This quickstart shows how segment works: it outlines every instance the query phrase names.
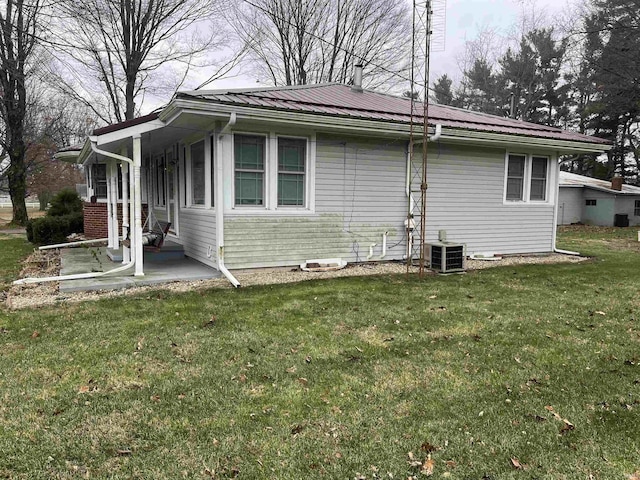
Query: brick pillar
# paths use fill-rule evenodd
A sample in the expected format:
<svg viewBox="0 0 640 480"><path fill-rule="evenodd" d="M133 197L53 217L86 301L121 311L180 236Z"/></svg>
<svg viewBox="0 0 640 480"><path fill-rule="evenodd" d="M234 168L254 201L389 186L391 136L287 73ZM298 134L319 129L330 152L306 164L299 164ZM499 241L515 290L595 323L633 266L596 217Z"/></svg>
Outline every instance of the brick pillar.
<svg viewBox="0 0 640 480"><path fill-rule="evenodd" d="M87 239L105 238L108 236L107 221L107 204L103 202L98 202L94 203L84 202L84 234ZM118 203L118 233L121 234L122 222L122 204ZM142 218L143 224L146 220L147 214L147 204L142 204Z"/></svg>

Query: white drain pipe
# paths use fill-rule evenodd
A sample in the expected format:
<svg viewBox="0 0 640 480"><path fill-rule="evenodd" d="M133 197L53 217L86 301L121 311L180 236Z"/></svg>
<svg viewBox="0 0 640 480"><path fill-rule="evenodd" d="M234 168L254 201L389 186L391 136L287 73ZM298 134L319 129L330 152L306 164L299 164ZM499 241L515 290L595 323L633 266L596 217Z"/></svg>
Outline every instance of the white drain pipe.
<svg viewBox="0 0 640 480"><path fill-rule="evenodd" d="M127 263L114 269L104 272L93 272L47 277L31 277L17 280L12 283L18 285L70 280L97 278L122 272L132 267L136 264L136 256L132 255L131 260ZM126 157L101 150L95 146L95 141L91 138L91 145L92 149L95 153L104 155L130 164L134 164L132 160ZM135 186L130 185L131 190L136 189L136 201L140 195L140 190L139 171L136 179ZM138 210L136 213L136 228L140 222L140 230L141 228L141 215ZM134 251L140 250L140 257L142 254L142 249L135 245L132 238L132 246L135 246ZM76 245L89 242L95 242L98 240L90 241L74 242L69 242ZM69 244L58 244L54 246L48 246L51 248L60 248Z"/></svg>
<svg viewBox="0 0 640 480"><path fill-rule="evenodd" d="M222 137L235 125L237 117L235 111L231 114L228 122L216 137L216 154L217 156L215 164L216 168L216 179L218 182L215 192L216 218L217 261L218 269L236 288L240 287L240 283L226 267L224 263L224 213L223 170L222 166L223 160L222 150L223 146Z"/></svg>

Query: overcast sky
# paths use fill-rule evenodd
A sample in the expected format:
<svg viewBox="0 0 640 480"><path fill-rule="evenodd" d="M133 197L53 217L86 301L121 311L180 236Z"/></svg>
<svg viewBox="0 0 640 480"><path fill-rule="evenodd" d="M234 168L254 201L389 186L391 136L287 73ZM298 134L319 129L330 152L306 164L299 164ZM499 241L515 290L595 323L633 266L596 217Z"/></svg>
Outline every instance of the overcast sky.
<svg viewBox="0 0 640 480"><path fill-rule="evenodd" d="M588 0L434 0L438 4L446 3L446 24L444 48L438 48L432 52L431 64L431 83L442 74L446 73L455 80L459 80L461 74L456 60L464 50L465 40L471 40L477 37L478 32L484 29L495 29L498 34L508 37L509 32L522 16L524 11L530 13L533 8L537 15L544 15L550 20L544 24L552 23L551 20L565 13L569 2L584 2ZM208 89L243 88L253 88L263 86L254 75L237 74L225 79L219 80L204 87ZM203 72L193 72L192 84L197 84L206 78ZM161 103L167 102L167 98L159 98L155 101ZM150 97L150 103L155 103Z"/></svg>

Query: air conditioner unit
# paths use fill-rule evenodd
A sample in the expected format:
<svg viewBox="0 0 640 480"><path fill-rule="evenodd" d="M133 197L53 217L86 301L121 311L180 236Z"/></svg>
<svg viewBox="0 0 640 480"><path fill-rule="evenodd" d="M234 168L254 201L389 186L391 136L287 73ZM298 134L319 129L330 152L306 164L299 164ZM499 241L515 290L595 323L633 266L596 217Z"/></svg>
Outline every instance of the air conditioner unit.
<svg viewBox="0 0 640 480"><path fill-rule="evenodd" d="M436 243L427 244L429 249L429 254L430 268L441 273L446 273L464 271L465 269L465 247L463 244L459 244L444 242L438 242Z"/></svg>

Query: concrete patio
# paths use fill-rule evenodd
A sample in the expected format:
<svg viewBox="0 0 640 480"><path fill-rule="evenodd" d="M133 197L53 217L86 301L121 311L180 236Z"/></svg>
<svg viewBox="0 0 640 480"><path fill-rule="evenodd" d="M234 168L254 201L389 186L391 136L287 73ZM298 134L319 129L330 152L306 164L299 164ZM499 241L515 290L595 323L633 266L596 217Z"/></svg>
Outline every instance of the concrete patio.
<svg viewBox="0 0 640 480"><path fill-rule="evenodd" d="M162 252L145 252L144 259L144 276L138 277L133 277L133 268L126 271L91 279L68 280L60 282L59 292L111 290L168 283L182 281L191 281L220 278L221 274L215 269L184 256L179 258L162 256ZM80 247L61 250L61 275L65 275L81 273L110 271L123 265L119 262L113 262L107 255L107 247Z"/></svg>

